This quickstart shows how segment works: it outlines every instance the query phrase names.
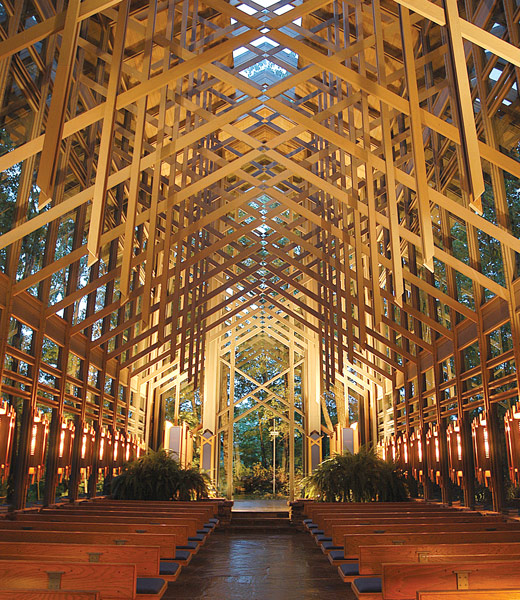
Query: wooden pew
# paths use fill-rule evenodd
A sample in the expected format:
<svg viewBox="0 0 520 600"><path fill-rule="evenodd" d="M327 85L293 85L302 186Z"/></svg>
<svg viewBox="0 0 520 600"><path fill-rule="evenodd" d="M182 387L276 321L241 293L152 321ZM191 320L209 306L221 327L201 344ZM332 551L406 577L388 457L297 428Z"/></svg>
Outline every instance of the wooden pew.
<svg viewBox="0 0 520 600"><path fill-rule="evenodd" d="M404 523L409 521L420 522L425 522L429 521L434 522L472 522L484 520L490 522L503 522L507 519L502 515L482 515L478 513L463 513L451 515L441 514L423 514L391 515L387 514L379 515L372 514L365 516L358 515L350 516L331 516L321 517L317 523L324 528L329 524L375 524L382 523L395 524Z"/></svg>
<svg viewBox="0 0 520 600"><path fill-rule="evenodd" d="M381 576L384 564L418 564L450 564L454 562L469 562L474 563L500 561L500 562L515 561L520 562L520 554L498 556L495 554L475 554L452 556L454 555L435 555L430 557L428 561L421 561L416 559L411 561L399 559L399 551L394 556L385 563L375 564L373 561L371 566L378 571L370 576ZM350 565L342 565L338 567L339 576L345 582L351 582L363 575L363 573L356 573L353 569L349 569ZM359 565L357 570L361 570L364 566L362 559L360 558ZM343 566L347 568L347 571L343 570Z"/></svg>
<svg viewBox="0 0 520 600"><path fill-rule="evenodd" d="M181 566L171 561L160 561L160 547L101 545L44 543L34 544L25 542L6 542L0 541L0 560L21 560L36 559L46 561L50 560L54 561L63 560L67 562L87 562L136 565L136 571L137 577L160 577L168 581L176 581L181 571Z"/></svg>
<svg viewBox="0 0 520 600"><path fill-rule="evenodd" d="M447 564L383 564L382 581L382 591L376 592L376 582L373 578L357 579L352 583L352 589L357 597L363 600L415 600L417 592L435 589L442 591L456 591L466 584L469 589L486 590L510 588L517 589L520 585L520 561L484 562L470 562L454 561Z"/></svg>
<svg viewBox="0 0 520 600"><path fill-rule="evenodd" d="M188 541L188 527L179 525L172 526L168 525L128 524L115 524L108 522L105 523L94 520L90 521L66 522L62 521L30 520L17 520L13 521L4 519L0 519L0 531L7 530L51 530L85 532L105 532L115 534L119 534L124 537L127 534L165 534L170 535L173 543L180 546L185 545Z"/></svg>
<svg viewBox="0 0 520 600"><path fill-rule="evenodd" d="M224 499L210 499L181 501L177 500L165 500L161 501L155 500L120 500L109 497L100 497L102 498L85 499L76 501L92 504L116 504L134 506L139 506L145 504L149 504L157 506L188 508L199 508L210 509L216 512L219 505L227 501Z"/></svg>
<svg viewBox="0 0 520 600"><path fill-rule="evenodd" d="M437 556L449 556L455 559L471 555L480 555L495 556L497 561L506 556L520 555L520 542L514 543L448 544L400 545L361 546L359 557L359 574L365 576L380 575L382 571L382 564L395 562L404 563L411 563L415 562L426 563L434 561Z"/></svg>
<svg viewBox="0 0 520 600"><path fill-rule="evenodd" d="M363 526L374 527L378 529L386 529L392 526L402 526L408 524L443 527L452 524L457 525L466 524L486 524L492 528L497 524L502 524L507 523L501 515L492 516L470 517L463 517L459 516L451 518L449 517L418 517L411 516L404 518L385 518L379 519L373 518L367 519L363 518L357 519L340 519L336 520L332 518L325 519L323 525L317 529L330 536L333 532L334 528L339 531L342 527L344 530L343 534L357 526ZM317 532L315 528L311 533Z"/></svg>
<svg viewBox="0 0 520 600"><path fill-rule="evenodd" d="M409 507L413 508L423 506L445 508L440 504L432 503L417 499L413 499L397 502L347 502L324 502L307 499L309 500L301 500L304 506L304 512L317 508L322 507L336 509L343 507L363 507L376 505L381 506L387 506L398 509L402 507ZM453 507L445 507L449 509Z"/></svg>
<svg viewBox="0 0 520 600"><path fill-rule="evenodd" d="M520 600L520 589L510 590L496 589L494 590L469 590L428 592L417 592L417 600Z"/></svg>
<svg viewBox="0 0 520 600"><path fill-rule="evenodd" d="M320 531L324 531L325 535L332 536L334 529L339 532L342 527L344 535L354 527L359 526L368 526L381 530L389 528L392 526L401 526L409 524L428 526L434 526L445 527L451 524L458 525L486 524L490 527L494 527L497 523L502 525L507 522L500 516L492 516L488 517L468 518L455 517L457 518L451 518L441 517L437 518L415 517L388 519L354 519L350 520L344 519L337 520L331 519L327 519L323 525L317 529L311 530L311 534Z"/></svg>
<svg viewBox="0 0 520 600"><path fill-rule="evenodd" d="M83 562L125 564L133 564L137 566L136 575L144 577L159 577L160 563L159 547L141 546L92 545L79 543L75 544L41 543L35 544L27 542L7 542L0 540L0 560L36 560L36 559L57 561L61 558L69 562Z"/></svg>
<svg viewBox="0 0 520 600"><path fill-rule="evenodd" d="M313 518L314 514L319 511L326 512L330 514L341 511L352 512L388 511L395 512L401 511L408 512L412 512L416 510L433 512L437 511L452 512L457 512L470 511L466 508L445 507L441 505L428 504L423 502L384 503L319 503L313 503L305 506L304 512L309 518Z"/></svg>
<svg viewBox="0 0 520 600"><path fill-rule="evenodd" d="M141 532L165 532L164 526L169 527L172 533L176 537L177 545L186 549L190 548L190 552L197 553L200 545L205 544L206 534L202 529L199 534L194 523L181 518L165 520L161 519L153 521L148 517L142 518L138 517L106 516L98 516L91 514L85 516L69 513L54 515L49 515L42 513L19 513L14 520L7 519L8 521L21 524L25 527L38 528L53 528L52 523L59 524L60 529L69 529L76 526L82 530L96 527L102 524L106 524L112 528L116 526L125 526L130 531ZM4 521L0 520L0 530L8 527L3 525Z"/></svg>
<svg viewBox="0 0 520 600"><path fill-rule="evenodd" d="M66 591L42 590L15 590L1 591L0 589L0 600L100 600L100 596L98 592Z"/></svg>
<svg viewBox="0 0 520 600"><path fill-rule="evenodd" d="M101 522L117 524L118 523L128 523L158 525L179 525L187 527L187 533L188 537L196 536L200 537L204 537L211 532L204 529L204 518L199 518L192 515L180 516L182 515L175 516L150 513L138 513L134 514L117 511L112 512L63 510L46 511L36 512L18 513L14 516L14 520L19 521L26 520L43 520L61 522L71 521L72 522ZM202 545L205 539L200 539L199 541Z"/></svg>
<svg viewBox="0 0 520 600"><path fill-rule="evenodd" d="M186 512L161 512L143 508L141 511L129 510L88 510L68 508L60 509L44 509L36 513L16 513L15 518L31 518L26 515L34 514L55 517L70 518L72 521L75 515L79 516L87 520L96 518L137 519L145 519L147 522L159 524L170 522L170 524L183 524L189 526L189 536L203 535L207 535L211 533L216 525L207 521L208 517L204 514L200 513Z"/></svg>
<svg viewBox="0 0 520 600"><path fill-rule="evenodd" d="M167 587L167 583L162 579L144 578L143 583L149 588L155 588L154 593L137 593L136 565L124 565L85 563L68 563L61 561L52 562L28 561L14 561L0 560L0 590L8 590L20 588L29 589L44 589L54 585L60 590L68 590L72 591L94 586L99 594L101 600L160 600Z"/></svg>
<svg viewBox="0 0 520 600"><path fill-rule="evenodd" d="M75 507L87 510L127 510L131 511L152 510L160 512L177 512L181 513L195 512L206 515L208 519L214 518L218 515L219 503L204 502L182 502L172 501L168 502L140 501L119 501L109 500L97 501L85 501L72 505L63 505L59 508L71 507Z"/></svg>
<svg viewBox="0 0 520 600"><path fill-rule="evenodd" d="M117 534L101 532L70 531L26 530L4 530L0 533L2 542L25 542L35 544L46 543L69 544L86 544L108 546L112 545L121 546L127 545L134 546L152 546L159 547L161 560L173 560L175 556L175 544L169 534Z"/></svg>
<svg viewBox="0 0 520 600"><path fill-rule="evenodd" d="M161 577L167 581L175 581L181 572L181 565L176 561L167 561L161 560L160 548L156 546L119 546L111 545L42 543L20 542L8 542L0 541L0 560L58 560L63 559L69 562L88 562L137 565L137 577Z"/></svg>
<svg viewBox="0 0 520 600"><path fill-rule="evenodd" d="M346 536L353 536L367 534L383 534L402 533L406 534L436 532L441 533L460 532L517 531L520 535L520 522L514 523L495 522L489 523L485 522L456 523L434 524L416 524L411 520L409 524L389 525L351 525L347 526L339 525L332 526L332 541L334 545L340 545Z"/></svg>
<svg viewBox="0 0 520 600"><path fill-rule="evenodd" d="M520 542L520 531L469 531L464 532L439 532L417 533L397 533L375 534L346 535L344 539L344 556L348 559L355 559L359 558L359 547L364 546L391 545L402 545L411 544L415 545L438 544L466 544L505 543L503 542L511 543Z"/></svg>
<svg viewBox="0 0 520 600"><path fill-rule="evenodd" d="M355 519L370 518L372 519L417 517L434 518L442 517L446 518L450 517L459 518L470 516L474 518L483 517L480 513L472 511L421 511L417 510L413 511L406 511L370 510L372 511L354 512L348 512L340 511L334 512L320 511L315 513L312 522L313 524L321 526L326 520ZM309 523L304 523L308 527Z"/></svg>
<svg viewBox="0 0 520 600"><path fill-rule="evenodd" d="M95 506L87 507L86 505L78 506L66 506L58 508L43 508L40 513L66 513L78 512L82 514L110 514L115 513L123 515L135 515L140 514L147 515L160 515L169 518L179 518L184 517L195 520L199 523L203 524L213 515L209 512L204 510L192 509L168 510L164 508L156 508L145 506L141 508L111 506L113 505Z"/></svg>
<svg viewBox="0 0 520 600"><path fill-rule="evenodd" d="M332 515L342 513L349 514L356 513L360 514L373 512L402 513L422 512L427 513L443 513L447 514L467 512L473 512L469 509L465 508L446 507L424 504L412 504L396 506L386 503L380 503L375 502L362 505L352 503L351 506L339 503L335 506L323 504L317 505L307 512L309 516L314 516L320 513L325 513Z"/></svg>
<svg viewBox="0 0 520 600"><path fill-rule="evenodd" d="M473 514L480 514L473 511L447 510L421 510L417 509L413 510L401 510L397 511L389 509L382 509L349 510L351 511L340 510L334 511L329 511L325 509L315 510L310 517L313 523L317 524L322 523L324 519L341 518L361 518L365 517L380 518L404 517L413 515L418 516L449 516Z"/></svg>
<svg viewBox="0 0 520 600"><path fill-rule="evenodd" d="M180 528L178 533L179 539L179 544L197 531L196 526L193 521L181 518L164 520L160 518L154 520L152 517L110 515L82 514L78 514L74 513L55 514L39 513L29 513L17 514L14 520L6 519L16 523L34 523L38 522L57 523L105 523L115 525L132 526L134 524L136 529L154 528L166 526ZM0 519L0 526L5 521Z"/></svg>

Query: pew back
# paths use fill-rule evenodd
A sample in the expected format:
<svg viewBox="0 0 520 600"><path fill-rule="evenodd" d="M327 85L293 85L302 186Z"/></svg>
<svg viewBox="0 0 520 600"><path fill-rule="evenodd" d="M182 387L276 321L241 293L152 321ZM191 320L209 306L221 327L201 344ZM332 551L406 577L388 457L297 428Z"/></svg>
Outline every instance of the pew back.
<svg viewBox="0 0 520 600"><path fill-rule="evenodd" d="M97 563L130 564L137 565L137 576L148 577L158 576L160 568L160 551L158 547L140 546L94 545L78 544L41 543L37 544L26 542L8 542L0 541L0 560L33 560L52 561L56 562L61 559L67 562L86 562Z"/></svg>
<svg viewBox="0 0 520 600"><path fill-rule="evenodd" d="M347 536L378 534L390 534L394 533L401 534L427 533L432 532L440 533L473 532L480 532L507 531L520 533L520 523L488 523L484 522L466 523L430 524L427 525L423 524L418 525L413 523L408 524L392 525L334 525L332 528L332 536L334 545L341 545L342 540Z"/></svg>
<svg viewBox="0 0 520 600"><path fill-rule="evenodd" d="M361 575L379 575L382 571L382 564L396 562L402 563L415 562L427 563L435 560L436 556L449 556L456 560L460 557L475 555L495 556L498 560L505 556L511 556L520 555L520 542L516 543L497 543L471 544L433 544L411 545L393 545L361 546L359 554L359 571Z"/></svg>
<svg viewBox="0 0 520 600"><path fill-rule="evenodd" d="M418 524L437 524L442 525L452 523L478 523L482 522L490 524L495 523L504 523L505 521L503 517L499 515L493 515L491 516L481 516L429 517L423 516L417 517L413 516L389 518L390 517L379 518L375 517L339 518L329 517L317 522L318 526L326 531L331 531L332 526L370 525L382 525Z"/></svg>
<svg viewBox="0 0 520 600"><path fill-rule="evenodd" d="M116 525L129 525L133 524L137 525L164 526L178 526L185 527L187 535L194 535L197 530L202 526L193 519L180 517L172 518L164 518L159 515L148 516L134 515L125 516L118 513L111 514L103 513L104 514L90 513L85 514L73 512L69 513L44 513L25 513L16 515L14 522L54 522L65 523L69 522L76 523L106 523Z"/></svg>
<svg viewBox="0 0 520 600"><path fill-rule="evenodd" d="M346 535L344 538L344 553L346 558L359 558L359 547L364 546L391 545L403 545L410 544L415 545L438 544L457 544L461 543L470 544L503 543L513 543L520 542L520 531L493 531L489 532L482 531L456 532L452 533L444 532L414 533L396 533L376 534Z"/></svg>
<svg viewBox="0 0 520 600"><path fill-rule="evenodd" d="M136 565L125 565L82 563L64 563L60 561L42 563L38 561L8 561L0 560L0 590L10 590L19 588L28 589L44 589L56 584L60 590L80 590L94 585L100 596L100 600L111 599L116 600L134 600L136 593Z"/></svg>
<svg viewBox="0 0 520 600"><path fill-rule="evenodd" d="M478 589L482 590L516 588L520 587L520 561L494 562L470 562L454 561L449 564L383 564L383 600L415 600L418 591L431 589L456 591L467 584L467 589Z"/></svg>
<svg viewBox="0 0 520 600"><path fill-rule="evenodd" d="M417 600L520 600L520 589L512 590L497 589L495 590L468 590L448 591L418 592L417 596Z"/></svg>
<svg viewBox="0 0 520 600"><path fill-rule="evenodd" d="M0 600L99 600L100 596L98 592L66 591L42 590L15 590L1 591L0 589Z"/></svg>
<svg viewBox="0 0 520 600"><path fill-rule="evenodd" d="M168 525L130 524L119 524L96 522L94 516L92 521L64 522L63 521L29 520L12 521L4 519L0 519L0 530L52 530L84 532L104 532L123 535L130 534L167 534L175 538L175 543L182 545L186 544L188 540L188 528L184 525L178 525L172 526Z"/></svg>
<svg viewBox="0 0 520 600"><path fill-rule="evenodd" d="M193 502L184 502L172 501L166 502L144 501L133 501L95 500L93 501L85 501L74 505L71 507L80 507L84 509L102 510L106 509L113 510L128 510L139 511L143 509L171 512L197 512L205 514L209 518L213 517L218 514L220 501L216 502L211 501ZM67 508L71 505L65 505L59 508Z"/></svg>
<svg viewBox="0 0 520 600"><path fill-rule="evenodd" d="M317 510L339 511L376 510L386 510L395 511L404 510L408 511L419 510L426 510L451 511L466 510L453 507L446 507L439 504L431 504L424 502L409 501L407 502L377 502L361 503L350 502L346 503L338 502L306 502L303 512L307 514L311 513Z"/></svg>
<svg viewBox="0 0 520 600"><path fill-rule="evenodd" d="M413 511L373 511L365 511L345 512L341 511L333 512L324 511L315 513L312 518L315 524L319 524L323 522L327 519L356 519L367 518L376 519L407 518L405 517L416 518L422 517L429 518L444 518L455 517L462 518L470 516L477 518L482 518L481 514L476 512L450 511L421 511L417 510Z"/></svg>
<svg viewBox="0 0 520 600"><path fill-rule="evenodd" d="M70 544L90 544L107 546L111 545L122 546L128 545L133 546L152 546L159 547L161 558L171 558L175 556L175 543L171 536L167 534L162 535L156 534L117 534L98 532L72 531L24 530L5 530L1 532L1 542L24 542L36 544L45 543Z"/></svg>

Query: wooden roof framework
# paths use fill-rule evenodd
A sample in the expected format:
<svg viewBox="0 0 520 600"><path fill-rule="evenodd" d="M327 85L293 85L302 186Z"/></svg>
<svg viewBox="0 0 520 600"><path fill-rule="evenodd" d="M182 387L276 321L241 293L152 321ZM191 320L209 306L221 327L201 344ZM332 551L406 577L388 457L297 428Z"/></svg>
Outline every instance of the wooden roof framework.
<svg viewBox="0 0 520 600"><path fill-rule="evenodd" d="M279 335L305 340L310 331L320 337L324 385L328 387L351 372L361 386L394 389L390 421L395 431L408 431L481 406L492 416L495 402L519 395L516 368L505 391L496 392L490 373L500 361L520 359L517 256L520 242L506 186L520 176L518 98L520 8L515 1L345 0L282 0L267 7L255 2L148 0L5 0L0 25L0 84L5 145L0 171L21 170L13 218L0 237L5 275L0 275L0 352L3 392L20 394L32 407L44 402L59 410L144 432L152 417L129 420L131 393L160 397L182 377L201 385L206 345L240 321L252 323L269 314ZM49 391L39 379L45 337L60 346L60 363L53 368L57 384ZM11 318L33 329L32 349L25 353L11 344L8 334ZM509 321L514 345L504 353L490 355L490 334ZM495 247L503 268L502 280L482 263L482 239ZM20 263L35 237L45 243L31 272L21 272ZM463 365L464 349L478 341L480 364L467 371ZM5 357L17 355L29 364L28 375L9 370ZM454 250L453 228L461 230L468 250L465 259ZM67 360L71 351L83 361L80 377L71 378ZM447 380L442 367L451 358L454 371ZM66 237L66 252L57 253L57 241ZM470 389L464 381L480 376L480 384ZM366 435L377 437L377 416ZM89 383L90 365L98 373ZM73 382L79 395L69 394Z"/></svg>

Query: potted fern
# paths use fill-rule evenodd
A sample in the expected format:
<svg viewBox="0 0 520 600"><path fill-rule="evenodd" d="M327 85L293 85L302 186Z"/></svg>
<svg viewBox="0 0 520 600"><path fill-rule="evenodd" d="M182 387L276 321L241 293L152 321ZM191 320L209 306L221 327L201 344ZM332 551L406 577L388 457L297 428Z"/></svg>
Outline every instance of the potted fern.
<svg viewBox="0 0 520 600"><path fill-rule="evenodd" d="M396 502L406 500L409 496L404 475L398 467L393 463L385 461L379 458L373 449L362 447L356 455L349 452L342 455L335 455L323 461L312 474L302 480L305 497L328 502Z"/></svg>
<svg viewBox="0 0 520 600"><path fill-rule="evenodd" d="M179 500L184 501L208 497L208 489L209 479L207 475L199 472L196 468L183 469L168 451L163 450L153 451L126 465L122 473L113 479L111 489L113 498L123 500L141 500L158 501Z"/></svg>

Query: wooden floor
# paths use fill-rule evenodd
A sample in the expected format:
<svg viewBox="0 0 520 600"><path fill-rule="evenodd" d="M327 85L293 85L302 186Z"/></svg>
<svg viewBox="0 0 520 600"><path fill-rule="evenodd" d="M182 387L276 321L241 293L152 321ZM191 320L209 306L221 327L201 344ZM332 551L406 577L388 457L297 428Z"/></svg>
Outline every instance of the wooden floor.
<svg viewBox="0 0 520 600"><path fill-rule="evenodd" d="M295 531L286 533L228 533L224 530L214 533L188 567L184 568L178 580L170 584L163 600L202 600L333 600L338 599L351 600L355 598L348 585L341 581L335 568L330 565L327 558L316 545L308 534Z"/></svg>

